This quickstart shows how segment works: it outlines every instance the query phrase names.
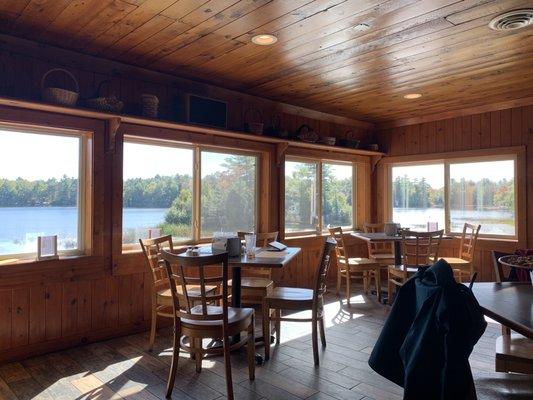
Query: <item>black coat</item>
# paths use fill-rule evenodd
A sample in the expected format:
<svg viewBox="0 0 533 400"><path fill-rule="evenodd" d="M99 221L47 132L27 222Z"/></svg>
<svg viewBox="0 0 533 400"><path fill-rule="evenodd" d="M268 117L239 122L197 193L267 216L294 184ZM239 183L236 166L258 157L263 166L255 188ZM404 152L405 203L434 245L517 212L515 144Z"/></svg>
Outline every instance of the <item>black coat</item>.
<svg viewBox="0 0 533 400"><path fill-rule="evenodd" d="M369 359L369 365L378 373L404 388L404 399L415 400L476 399L476 395L468 358L487 325L477 301L468 287L455 282L450 265L445 260L440 260L432 266L421 269L399 289L393 307Z"/></svg>

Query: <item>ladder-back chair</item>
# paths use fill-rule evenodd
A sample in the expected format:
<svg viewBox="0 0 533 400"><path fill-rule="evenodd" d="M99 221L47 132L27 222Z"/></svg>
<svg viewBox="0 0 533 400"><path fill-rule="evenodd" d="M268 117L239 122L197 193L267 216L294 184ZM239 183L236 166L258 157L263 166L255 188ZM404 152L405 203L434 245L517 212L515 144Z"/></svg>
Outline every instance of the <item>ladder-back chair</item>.
<svg viewBox="0 0 533 400"><path fill-rule="evenodd" d="M155 340L158 316L169 318L173 318L172 309L172 298L166 270L160 263L161 259L161 250L166 249L172 253L174 250L171 234L162 237L147 239L140 239L139 241L148 266L151 272L152 278L151 325L148 351L152 351ZM198 293L199 287L195 285L189 287L189 291ZM211 285L207 287L208 293L214 293L217 288ZM181 295L181 288L178 290Z"/></svg>
<svg viewBox="0 0 533 400"><path fill-rule="evenodd" d="M372 259L361 257L349 257L346 248L343 232L341 227L329 228L329 233L336 243L335 251L337 262L337 279L336 294L339 295L343 278L345 281L345 292L347 304L350 305L351 291L351 279L361 279L363 283L363 289L364 293L368 294L371 278L374 277L378 301L381 301L381 287L380 264Z"/></svg>
<svg viewBox="0 0 533 400"><path fill-rule="evenodd" d="M367 242L368 252L369 258L374 261L379 263L382 266L386 266L391 265L395 263L394 251L393 246L393 242L389 242L385 241L381 242L370 241ZM385 224L383 223L365 223L363 227L365 233L383 233Z"/></svg>
<svg viewBox="0 0 533 400"><path fill-rule="evenodd" d="M420 232L405 230L402 233L402 265L398 266L394 265L388 265L388 288L389 304L392 297L393 287L398 286L402 286L409 277L418 271L418 267L431 264L434 260L438 260L438 255L444 231L442 230L430 232Z"/></svg>
<svg viewBox="0 0 533 400"><path fill-rule="evenodd" d="M467 282L471 280L474 273L474 268L475 250L481 225L473 225L465 222L463 229L458 252L458 257L441 257L444 259L450 264L453 270L455 278L460 282L467 281Z"/></svg>
<svg viewBox="0 0 533 400"><path fill-rule="evenodd" d="M172 298L174 325L173 349L171 365L167 387L167 399L171 396L177 371L180 349L195 355L196 371L201 372L202 359L205 354L219 354L221 349L212 347L204 348L202 343L204 339L222 339L226 381L227 399L234 400L230 356L230 351L246 344L248 357L249 379L254 380L255 370L254 310L250 308L234 308L228 306L228 253L210 254L201 254L197 256L177 255L163 250L161 254L167 272ZM230 338L244 331L248 332L246 337L235 343L230 343ZM207 288L211 286L219 286L223 289L219 293L210 294ZM189 346L181 342L182 335L189 338ZM188 276L186 271L191 269L195 270L194 277ZM199 287L199 291L192 292L187 288L192 286ZM177 291L180 286L182 295ZM220 306L210 305L220 303Z"/></svg>
<svg viewBox="0 0 533 400"><path fill-rule="evenodd" d="M322 346L326 346L324 319L324 307L323 296L326 291L326 282L331 260L331 254L337 243L332 238L326 238L315 277L313 289L285 287L277 287L269 295L265 297L263 305L263 333L264 337L270 337L270 320L275 321L276 327L276 342L280 344L280 325L281 321L299 322L312 322L312 341L314 364L319 366L318 341L318 331L320 331L320 335ZM298 318L282 317L281 310L302 311L311 310L311 318ZM268 360L270 356L270 342L265 340L265 360ZM276 310L274 318L271 315L271 310Z"/></svg>

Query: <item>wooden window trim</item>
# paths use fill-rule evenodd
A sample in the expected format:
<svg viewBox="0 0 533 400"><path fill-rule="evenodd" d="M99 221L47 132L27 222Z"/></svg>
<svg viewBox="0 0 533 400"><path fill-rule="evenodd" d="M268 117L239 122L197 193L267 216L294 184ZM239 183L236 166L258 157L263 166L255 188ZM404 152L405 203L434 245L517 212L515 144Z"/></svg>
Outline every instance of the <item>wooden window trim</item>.
<svg viewBox="0 0 533 400"><path fill-rule="evenodd" d="M515 168L515 236L508 235L480 234L478 238L488 240L498 240L525 243L527 234L526 229L526 146L512 146L514 147L495 148L463 151L450 153L439 153L389 157L381 158L379 165L385 168L385 179L383 201L383 214L386 220L392 220L392 167L427 164L443 164L444 168L445 199L445 231L448 236L460 236L462 232L451 232L450 227L448 199L449 173L449 165L459 163L470 163L508 160L513 159Z"/></svg>
<svg viewBox="0 0 533 400"><path fill-rule="evenodd" d="M93 170L92 166L93 140L93 132L80 129L70 129L44 125L7 122L0 122L0 128L6 130L23 133L29 133L46 136L62 136L75 138L79 139L78 154L77 217L77 248L68 250L58 250L59 259L70 259L90 256L92 251L93 238L92 237L92 204ZM0 254L0 265L11 264L17 264L39 262L36 260L37 252L37 248L35 252L8 254Z"/></svg>

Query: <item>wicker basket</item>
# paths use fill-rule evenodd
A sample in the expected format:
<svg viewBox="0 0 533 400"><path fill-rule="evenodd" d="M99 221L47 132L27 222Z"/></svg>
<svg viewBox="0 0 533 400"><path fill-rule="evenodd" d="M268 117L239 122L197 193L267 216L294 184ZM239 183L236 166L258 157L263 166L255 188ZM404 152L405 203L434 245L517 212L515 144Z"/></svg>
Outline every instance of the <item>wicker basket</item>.
<svg viewBox="0 0 533 400"><path fill-rule="evenodd" d="M90 108L106 112L119 113L123 110L124 103L118 99L116 95L112 93L107 97L102 96L102 89L105 85L109 85L110 81L108 80L103 80L99 85L94 98L89 99L85 100L85 105Z"/></svg>
<svg viewBox="0 0 533 400"><path fill-rule="evenodd" d="M68 106L72 106L76 105L79 95L79 86L78 82L72 73L67 70L59 68L55 68L50 70L44 74L41 80L41 89L42 97L43 101L50 103ZM71 78L74 83L75 91L67 90L62 88L52 87L45 87L46 80L50 74L60 72L64 74Z"/></svg>
<svg viewBox="0 0 533 400"><path fill-rule="evenodd" d="M263 134L264 125L262 121L263 121L263 117L261 113L258 109L250 108L245 111L243 119L244 121L244 131L247 132L259 135ZM259 122L253 121L249 121L254 113L257 118L255 119L260 121Z"/></svg>
<svg viewBox="0 0 533 400"><path fill-rule="evenodd" d="M157 118L158 114L159 101L157 96L149 94L141 94L142 111L142 115L149 118Z"/></svg>

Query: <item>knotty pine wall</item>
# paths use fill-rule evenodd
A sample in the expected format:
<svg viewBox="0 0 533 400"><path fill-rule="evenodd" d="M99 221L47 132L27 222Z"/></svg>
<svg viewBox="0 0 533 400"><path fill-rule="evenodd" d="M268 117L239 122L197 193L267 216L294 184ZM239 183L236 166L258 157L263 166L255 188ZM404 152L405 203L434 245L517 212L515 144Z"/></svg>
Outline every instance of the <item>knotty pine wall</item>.
<svg viewBox="0 0 533 400"><path fill-rule="evenodd" d="M454 152L484 149L490 149L517 146L524 146L526 150L525 171L526 206L524 214L517 217L526 220L525 226L519 234L519 241L514 241L479 239L476 253L475 268L479 273L478 280L487 281L494 281L495 277L490 253L491 249L512 253L516 248L533 247L533 106L525 106L422 123L385 129L376 133L383 149L391 156L403 156L440 153L448 154L452 157ZM376 207L373 213L376 219L382 221L386 220L387 216L383 215L384 207L379 206L384 202L383 179L384 165L380 165L377 170L376 199ZM442 255L456 256L458 241L444 242Z"/></svg>
<svg viewBox="0 0 533 400"><path fill-rule="evenodd" d="M0 106L0 120L48 126L82 129L94 132L94 141L92 237L93 249L91 256L48 261L0 265L0 362L28 357L88 342L144 330L149 326L150 310L151 277L140 253L123 257L115 244L117 227L112 212L121 178L117 172L117 153L106 151L108 134L104 121ZM40 100L40 76L52 67L67 67L80 81L82 98L90 96L101 80L110 79L114 90L126 103L126 112L137 113L135 104L141 93L155 93L161 100L163 117L172 117L171 102L179 87L157 74L141 74L139 79L111 68L105 75L106 63L98 63L96 72L88 65L56 57L53 62L22 54L16 49L4 50L0 54L0 63L3 69L0 79L0 95L29 100ZM311 237L288 240L291 245L301 246L304 250L290 266L273 274L279 284L312 287L322 238ZM220 96L230 104L230 127L237 129L242 126L242 111L251 103L261 108L265 114L279 112L270 102L245 96L231 97L232 93L216 88L191 83L187 89L203 95ZM282 117L283 125L289 129L295 129L305 122L324 134L341 135L352 130L360 139L369 141L373 132L360 126L343 125L329 119L323 121L319 112L315 118L283 112ZM279 211L279 194L273 184L279 180L276 167L272 167L268 208ZM265 226L278 227L279 215L269 210ZM264 143L262 151L271 152L271 160L275 159L274 146ZM362 203L369 209L370 191L360 194L366 199ZM356 242L354 252L365 251L364 247ZM253 148L253 142L242 143L243 148ZM335 272L333 268L331 278L335 280ZM336 155L328 154L329 160Z"/></svg>

